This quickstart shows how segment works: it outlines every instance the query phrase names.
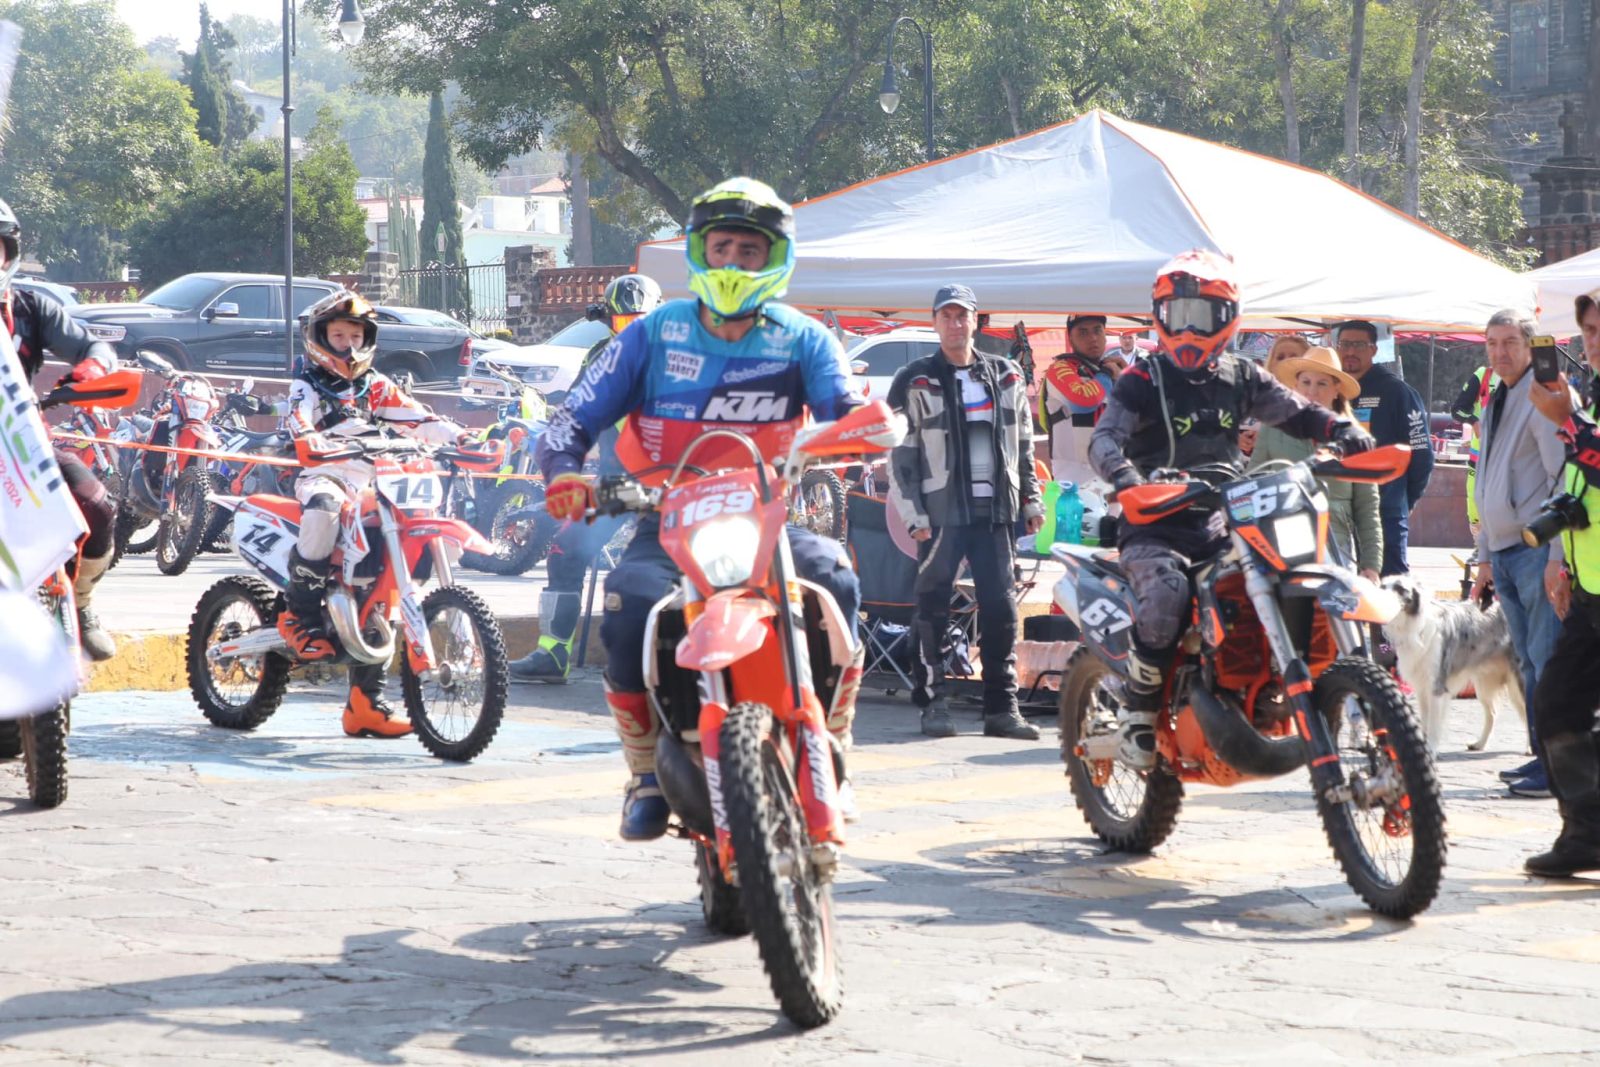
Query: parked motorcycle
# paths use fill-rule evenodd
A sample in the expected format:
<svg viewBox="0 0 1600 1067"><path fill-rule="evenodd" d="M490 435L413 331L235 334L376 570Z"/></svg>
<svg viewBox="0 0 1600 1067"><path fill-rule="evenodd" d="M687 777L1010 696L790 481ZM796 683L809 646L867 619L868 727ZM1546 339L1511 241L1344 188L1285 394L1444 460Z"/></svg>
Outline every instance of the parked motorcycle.
<svg viewBox="0 0 1600 1067"><path fill-rule="evenodd" d="M851 700L858 681L848 624L834 601L817 585L797 579L784 530L790 496L809 462L888 449L901 439L904 423L880 402L857 409L836 422L803 428L775 479L751 438L732 430L709 429L690 444L659 489L627 479L602 479L595 513L654 512L660 515L661 546L683 573L673 590L652 608L646 630L646 681L661 727L656 748L657 780L676 818L671 830L694 844L705 922L718 933L752 933L783 1013L802 1028L829 1022L843 1005L831 886L837 868L843 826L837 803L843 758L826 729L826 711L838 693ZM688 466L709 444L723 447L711 472Z"/></svg>
<svg viewBox="0 0 1600 1067"><path fill-rule="evenodd" d="M463 384L463 395L487 398L500 405L497 420L483 433L484 439L500 439L506 442L506 461L498 481L482 480L477 487L470 520L492 545L491 553L467 552L461 562L478 570L501 575L523 574L544 558L560 525L543 512L544 482L535 478L534 451L549 419L549 406L540 391L522 382L510 371L492 364L480 363L476 377Z"/></svg>
<svg viewBox="0 0 1600 1067"><path fill-rule="evenodd" d="M454 582L454 561L462 548L483 551L488 545L468 524L438 512L444 496L441 463L494 470L502 458L499 452L437 449L375 430L365 435L333 438L333 450L300 456L306 464L368 462L376 472L371 489L343 513L324 607L326 628L340 650L336 663L388 663L403 643L402 682L406 710L419 740L437 758L470 761L486 748L500 726L508 694L507 656L497 619L480 597ZM245 497L220 495L215 503L233 511L232 549L263 576L237 575L219 580L200 598L188 632L186 663L191 692L205 717L219 727L250 731L268 719L281 703L295 658L275 627L288 581L289 554L297 539L302 506L290 497L255 493ZM423 597L420 586L432 576L439 586Z"/></svg>
<svg viewBox="0 0 1600 1067"><path fill-rule="evenodd" d="M256 459L233 458L210 460L214 492L228 495L249 495L260 492L290 496L298 468L273 461L293 461L295 457L292 435L283 430L257 431L250 429L246 421L248 417L273 413L273 405L253 394L254 379L247 378L222 394L220 413L214 424L221 441L221 451L230 457L260 457ZM202 541L203 550L215 552L231 552L230 530L233 514L228 508L214 507L209 527Z"/></svg>
<svg viewBox="0 0 1600 1067"><path fill-rule="evenodd" d="M158 568L166 575L182 574L202 546L214 509L207 496L215 488L205 456L152 450L126 449L123 458L123 494L119 501L117 540L126 552L136 530L152 522L159 523L155 546ZM222 442L210 422L220 403L211 382L196 374L176 371L170 363L155 353L138 351L136 361L165 379L165 385L154 406L152 431L144 443L152 446L217 451Z"/></svg>
<svg viewBox="0 0 1600 1067"><path fill-rule="evenodd" d="M1229 786L1248 779L1283 775L1309 764L1316 804L1330 844L1350 886L1373 911L1400 919L1414 916L1431 905L1440 884L1447 849L1438 780L1415 715L1391 677L1365 653L1365 626L1387 622L1400 608L1394 595L1329 560L1327 504L1316 477L1377 484L1404 474L1410 449L1390 446L1344 459L1319 454L1295 464L1274 460L1241 477L1231 468L1204 468L1126 490L1117 497L1130 524L1148 524L1190 507L1223 509L1231 536L1225 553L1193 566L1194 614L1179 643L1157 731L1156 769L1139 772L1119 761L1118 709L1123 696L1134 613L1128 582L1114 552L1058 543L1052 551L1068 570L1054 588L1055 601L1083 634L1060 685L1061 746L1074 799L1096 834L1115 851L1148 852L1166 839L1175 826L1186 781Z"/></svg>
<svg viewBox="0 0 1600 1067"><path fill-rule="evenodd" d="M145 415L116 413L100 408L76 408L67 419L57 425L53 432L60 436L57 442L59 447L75 453L105 487L108 494L114 499L120 500L123 488L121 446L147 437L154 421ZM154 544L155 526L152 522L148 540L141 550L148 551ZM121 559L123 545L119 545L112 559L112 567ZM136 531L133 536L142 543L146 535Z"/></svg>

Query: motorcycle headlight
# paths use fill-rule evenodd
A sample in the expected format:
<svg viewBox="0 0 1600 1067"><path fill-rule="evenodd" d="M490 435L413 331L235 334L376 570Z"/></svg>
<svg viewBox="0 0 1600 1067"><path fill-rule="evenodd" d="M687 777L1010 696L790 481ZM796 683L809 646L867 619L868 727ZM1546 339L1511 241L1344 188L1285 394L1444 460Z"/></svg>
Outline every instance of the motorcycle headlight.
<svg viewBox="0 0 1600 1067"><path fill-rule="evenodd" d="M1278 550L1285 562L1291 564L1316 557L1316 540L1315 521L1311 514L1302 512L1274 519L1273 534Z"/></svg>
<svg viewBox="0 0 1600 1067"><path fill-rule="evenodd" d="M759 527L753 520L741 517L731 517L706 522L690 536L690 553L713 587L722 588L738 585L748 580L752 572L760 537Z"/></svg>

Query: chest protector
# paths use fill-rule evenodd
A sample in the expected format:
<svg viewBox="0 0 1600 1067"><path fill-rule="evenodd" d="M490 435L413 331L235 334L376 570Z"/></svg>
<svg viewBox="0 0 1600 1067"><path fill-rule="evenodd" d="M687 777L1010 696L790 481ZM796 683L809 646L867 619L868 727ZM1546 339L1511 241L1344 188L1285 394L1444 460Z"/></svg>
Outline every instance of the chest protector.
<svg viewBox="0 0 1600 1067"><path fill-rule="evenodd" d="M1235 357L1223 356L1215 373L1199 382L1189 380L1168 366L1164 358L1147 359L1151 380L1149 399L1124 450L1129 460L1145 475L1158 468L1187 469L1206 464L1242 462L1238 439L1245 401L1240 369Z"/></svg>

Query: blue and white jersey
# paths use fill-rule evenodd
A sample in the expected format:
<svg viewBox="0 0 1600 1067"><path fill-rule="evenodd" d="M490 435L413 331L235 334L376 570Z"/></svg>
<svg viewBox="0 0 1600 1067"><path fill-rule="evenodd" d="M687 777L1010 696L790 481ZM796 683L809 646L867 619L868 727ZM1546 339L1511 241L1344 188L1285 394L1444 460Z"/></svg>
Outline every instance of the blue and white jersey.
<svg viewBox="0 0 1600 1067"><path fill-rule="evenodd" d="M733 429L750 435L769 461L786 452L808 412L821 421L832 421L863 402L855 387L840 344L827 329L790 306L768 303L754 326L739 342L721 340L707 331L700 320L698 299L681 299L665 303L627 327L591 363L550 422L535 455L546 478L579 469L584 456L605 428L625 418L617 450L625 469L636 476L657 465L676 462L691 440L709 427ZM697 451L694 464L709 469L727 458L739 466L739 449L729 450L729 442L714 442Z"/></svg>

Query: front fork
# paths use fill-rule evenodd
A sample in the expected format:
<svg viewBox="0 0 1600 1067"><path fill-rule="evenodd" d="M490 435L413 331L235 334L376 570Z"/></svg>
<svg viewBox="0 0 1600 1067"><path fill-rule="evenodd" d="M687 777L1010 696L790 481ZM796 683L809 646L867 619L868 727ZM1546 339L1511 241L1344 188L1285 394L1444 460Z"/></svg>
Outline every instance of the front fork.
<svg viewBox="0 0 1600 1067"><path fill-rule="evenodd" d="M385 502L380 511L381 528L394 577L396 592L408 654L413 671L419 678L424 678L437 667L419 593L401 544L398 524L390 507ZM436 537L430 546L434 553L434 565L444 567L439 573L441 584L449 585L451 576L448 559Z"/></svg>

